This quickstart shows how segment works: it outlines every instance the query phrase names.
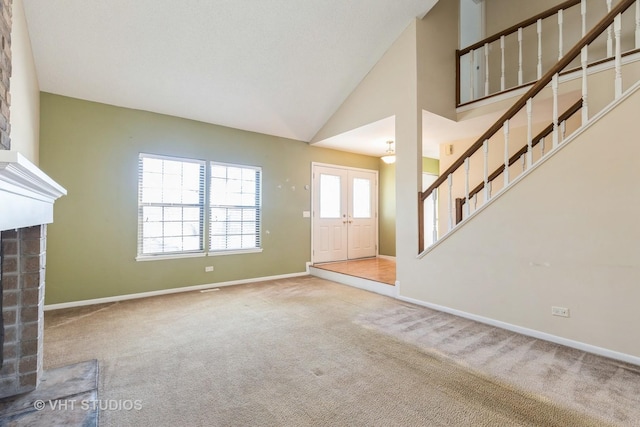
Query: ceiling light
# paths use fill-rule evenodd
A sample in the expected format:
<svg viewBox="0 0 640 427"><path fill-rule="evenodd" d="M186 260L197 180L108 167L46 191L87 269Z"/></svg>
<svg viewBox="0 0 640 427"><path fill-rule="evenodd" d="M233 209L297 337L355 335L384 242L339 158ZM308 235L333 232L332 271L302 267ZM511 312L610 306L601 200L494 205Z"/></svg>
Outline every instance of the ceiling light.
<svg viewBox="0 0 640 427"><path fill-rule="evenodd" d="M393 141L387 141L388 146L386 152L385 156L381 157L382 161L383 161L387 164L391 164L395 163L396 159L395 153L393 148L392 147Z"/></svg>

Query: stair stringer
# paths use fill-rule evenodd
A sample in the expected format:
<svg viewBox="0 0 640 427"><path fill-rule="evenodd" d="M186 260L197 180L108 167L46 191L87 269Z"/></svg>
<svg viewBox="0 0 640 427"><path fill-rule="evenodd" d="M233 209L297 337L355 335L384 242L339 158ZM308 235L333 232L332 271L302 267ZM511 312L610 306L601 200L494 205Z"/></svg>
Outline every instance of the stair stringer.
<svg viewBox="0 0 640 427"><path fill-rule="evenodd" d="M640 364L640 340L634 339L640 319L637 303L640 299L640 166L640 144L635 125L640 109L640 92L637 85L622 98L604 110L549 155L415 260L404 264L398 272L401 298L593 352ZM570 311L569 319L551 316L551 306L567 307Z"/></svg>

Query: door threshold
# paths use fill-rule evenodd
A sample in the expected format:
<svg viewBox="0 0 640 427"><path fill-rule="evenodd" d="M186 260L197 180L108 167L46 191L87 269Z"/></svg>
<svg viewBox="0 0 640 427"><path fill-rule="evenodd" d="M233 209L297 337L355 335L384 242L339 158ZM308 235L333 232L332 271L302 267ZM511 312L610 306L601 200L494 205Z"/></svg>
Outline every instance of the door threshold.
<svg viewBox="0 0 640 427"><path fill-rule="evenodd" d="M311 275L345 285L365 290L387 296L393 297L397 297L397 287L393 285L347 274L340 273L312 266L310 266L309 271Z"/></svg>

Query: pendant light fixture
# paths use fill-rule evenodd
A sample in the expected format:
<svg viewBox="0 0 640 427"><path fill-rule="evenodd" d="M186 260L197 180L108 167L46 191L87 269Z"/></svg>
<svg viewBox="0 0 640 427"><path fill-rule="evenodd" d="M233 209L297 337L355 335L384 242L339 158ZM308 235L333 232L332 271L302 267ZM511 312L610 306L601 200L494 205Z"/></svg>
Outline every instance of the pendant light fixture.
<svg viewBox="0 0 640 427"><path fill-rule="evenodd" d="M392 146L392 144L395 142L391 141L386 141L387 145L388 145L385 156L381 157L382 160L387 164L391 164L395 163L396 159L395 152Z"/></svg>

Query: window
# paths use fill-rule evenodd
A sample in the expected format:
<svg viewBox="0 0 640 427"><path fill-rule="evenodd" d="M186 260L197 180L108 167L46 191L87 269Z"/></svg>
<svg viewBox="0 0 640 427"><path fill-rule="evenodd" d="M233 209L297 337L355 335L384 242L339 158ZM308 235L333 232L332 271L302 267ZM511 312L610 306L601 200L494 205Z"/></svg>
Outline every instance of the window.
<svg viewBox="0 0 640 427"><path fill-rule="evenodd" d="M261 184L261 168L251 167L211 162L210 167L211 172L210 189L210 251L228 251L254 249L260 248Z"/></svg>
<svg viewBox="0 0 640 427"><path fill-rule="evenodd" d="M205 162L200 161L141 154L139 160L139 225L138 256L195 252L203 251L203 242Z"/></svg>
<svg viewBox="0 0 640 427"><path fill-rule="evenodd" d="M261 188L261 168L257 167L227 164L147 154L139 154L138 259L158 259L164 256L190 256L205 255L205 244L210 255L227 254L260 250ZM210 180L204 179L208 165ZM208 236L207 243L204 236Z"/></svg>

